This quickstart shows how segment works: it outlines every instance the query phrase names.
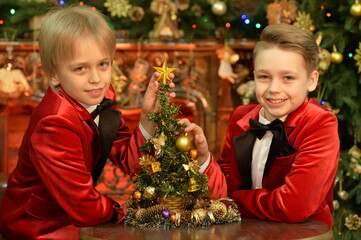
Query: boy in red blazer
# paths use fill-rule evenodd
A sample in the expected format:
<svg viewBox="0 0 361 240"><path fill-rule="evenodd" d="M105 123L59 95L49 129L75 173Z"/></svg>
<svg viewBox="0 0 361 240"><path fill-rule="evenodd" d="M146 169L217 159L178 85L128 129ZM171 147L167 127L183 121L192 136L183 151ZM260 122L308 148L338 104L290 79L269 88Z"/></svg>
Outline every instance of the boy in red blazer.
<svg viewBox="0 0 361 240"><path fill-rule="evenodd" d="M51 11L42 22L39 41L40 52L44 70L51 84L42 100L34 111L20 148L17 166L9 177L8 184L0 210L0 233L7 239L78 239L78 227L90 226L104 223L118 216L119 207L111 198L101 195L94 187L108 158L127 174L139 173L140 146L154 133L153 123L147 119L147 113L158 110L156 94L159 88L157 80L159 73L153 74L143 101L140 124L131 135L120 112L110 106L115 105L115 94L110 85L111 79L111 67L114 56L116 43L115 35L101 14L89 7L79 6ZM193 125L184 130L194 136L194 131L204 136L199 126ZM175 87L171 82L170 87Z"/></svg>
<svg viewBox="0 0 361 240"><path fill-rule="evenodd" d="M233 198L238 203L240 212L244 216L280 222L302 222L310 218L321 221L331 226L333 225L333 188L339 157L339 143L337 118L329 111L320 106L315 100L307 98L307 94L316 88L319 75L316 70L318 61L318 46L311 35L295 26L284 24L275 24L265 27L254 49L254 68L255 92L259 103L236 107L230 118L224 147L218 162L210 160L204 173L209 175L209 186L213 195L218 197L227 195ZM218 168L218 163L225 177L214 176ZM227 191L222 187L226 180Z"/></svg>

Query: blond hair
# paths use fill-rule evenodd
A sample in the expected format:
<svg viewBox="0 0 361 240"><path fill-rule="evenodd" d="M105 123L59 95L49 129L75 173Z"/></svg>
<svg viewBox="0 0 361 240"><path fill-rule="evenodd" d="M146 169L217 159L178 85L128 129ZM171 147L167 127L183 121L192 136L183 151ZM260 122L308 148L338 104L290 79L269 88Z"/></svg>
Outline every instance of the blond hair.
<svg viewBox="0 0 361 240"><path fill-rule="evenodd" d="M113 59L115 51L116 39L113 30L111 30L102 14L88 6L70 6L72 7L60 8L56 8L49 11L43 20L40 28L39 41L40 55L44 71L47 77L50 79L54 70L60 62L72 58L76 52L75 49L80 40L85 34L92 37L97 42L104 52L108 52L109 56Z"/></svg>
<svg viewBox="0 0 361 240"><path fill-rule="evenodd" d="M310 34L298 27L291 25L282 23L280 24L271 24L264 28L260 36L260 41L257 42L253 51L253 59L255 59L260 51L276 47L283 50L291 51L299 53L305 61L305 67L309 73L317 69L317 67L319 56L319 48L316 42Z"/></svg>

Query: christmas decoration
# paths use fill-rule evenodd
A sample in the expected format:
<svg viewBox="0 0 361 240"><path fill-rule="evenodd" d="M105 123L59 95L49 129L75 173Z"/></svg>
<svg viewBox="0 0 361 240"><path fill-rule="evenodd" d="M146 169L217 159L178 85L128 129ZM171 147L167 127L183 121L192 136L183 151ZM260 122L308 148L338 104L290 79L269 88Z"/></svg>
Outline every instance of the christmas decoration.
<svg viewBox="0 0 361 240"><path fill-rule="evenodd" d="M144 197L149 198L153 197L155 194L155 187L151 186L149 186L145 189L144 193Z"/></svg>
<svg viewBox="0 0 361 240"><path fill-rule="evenodd" d="M361 15L361 3L360 5L359 0L355 0L355 3L351 6L350 11L351 15L352 15L356 17L360 17Z"/></svg>
<svg viewBox="0 0 361 240"><path fill-rule="evenodd" d="M122 17L126 17L128 16L130 12L131 6L128 0L105 0L104 5L113 17L115 16L120 18Z"/></svg>
<svg viewBox="0 0 361 240"><path fill-rule="evenodd" d="M184 33L181 29L180 31L177 26L175 21L177 17L176 18L177 9L172 1L168 0L164 0L160 3L163 3L162 7L156 9L161 9L160 17L159 19L154 26L153 30L149 32L149 38L153 39L166 40L171 40L178 39L182 37L183 37ZM152 1L158 3L160 2L156 0L155 0Z"/></svg>
<svg viewBox="0 0 361 240"><path fill-rule="evenodd" d="M183 151L187 151L190 150L191 146L191 144L190 139L186 136L188 135L180 135L182 136L178 136L176 140L176 146L179 150Z"/></svg>
<svg viewBox="0 0 361 240"><path fill-rule="evenodd" d="M356 62L356 64L355 64L358 68L358 72L361 73L361 42L359 42L359 45L357 50L356 48L356 53L354 57L353 57Z"/></svg>
<svg viewBox="0 0 361 240"><path fill-rule="evenodd" d="M233 84L235 83L235 79L237 75L238 74L234 73L231 63L232 64L238 61L239 57L239 55L234 52L226 43L224 47L217 50L217 56L220 60L220 65L218 70L218 74L220 78L228 80L229 82Z"/></svg>
<svg viewBox="0 0 361 240"><path fill-rule="evenodd" d="M337 46L333 45L333 52L331 54L330 59L332 63L338 64L342 62L343 61L343 57L342 53L338 52L336 47Z"/></svg>
<svg viewBox="0 0 361 240"><path fill-rule="evenodd" d="M130 11L129 15L130 19L131 20L135 22L140 22L143 18L145 13L143 8L138 6L134 6Z"/></svg>
<svg viewBox="0 0 361 240"><path fill-rule="evenodd" d="M125 221L125 224L136 226L153 227L181 227L206 226L215 224L239 221L240 219L236 204L231 204L232 199L213 199L209 202L206 198L208 193L207 180L207 176L199 172L200 167L198 163L199 154L197 149L191 148L192 144L191 140L184 131L185 126L178 124L178 120L173 117L179 112L178 106L170 102L169 95L170 88L168 84L172 81L169 75L176 68L169 68L165 60L161 67L154 67L160 74L158 80L160 84L160 90L158 95L158 99L160 107L159 112L148 114L148 118L155 123L156 129L154 136L141 146L141 150L144 154L140 159L141 171L134 180L134 192L127 202L127 207L128 215Z"/></svg>
<svg viewBox="0 0 361 240"><path fill-rule="evenodd" d="M350 214L346 219L345 225L348 229L356 231L357 230L360 228L361 228L361 217L360 217L356 214Z"/></svg>
<svg viewBox="0 0 361 240"><path fill-rule="evenodd" d="M275 0L275 2L271 4L268 4L267 9L267 14L268 24L281 23L286 23L290 24L296 19L297 13L297 6L295 5L295 1L281 0L282 1Z"/></svg>
<svg viewBox="0 0 361 240"><path fill-rule="evenodd" d="M222 1L217 1L213 3L212 8L212 12L217 15L220 16L224 15L226 13L227 9L227 5Z"/></svg>
<svg viewBox="0 0 361 240"><path fill-rule="evenodd" d="M296 16L296 21L292 24L294 25L310 33L312 33L314 30L315 32L315 26L313 25L313 21L311 18L310 14L308 14L304 12L298 11L297 18Z"/></svg>

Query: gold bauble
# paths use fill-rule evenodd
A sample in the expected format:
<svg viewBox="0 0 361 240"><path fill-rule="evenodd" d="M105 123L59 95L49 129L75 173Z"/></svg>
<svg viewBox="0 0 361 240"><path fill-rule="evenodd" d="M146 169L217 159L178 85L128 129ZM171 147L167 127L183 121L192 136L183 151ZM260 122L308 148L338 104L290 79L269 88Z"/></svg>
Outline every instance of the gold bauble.
<svg viewBox="0 0 361 240"><path fill-rule="evenodd" d="M181 135L177 137L176 142L176 146L179 150L184 151L189 151L191 147L191 142L189 138L185 135Z"/></svg>
<svg viewBox="0 0 361 240"><path fill-rule="evenodd" d="M335 210L339 209L340 205L339 201L337 200L333 200L333 204L334 210Z"/></svg>
<svg viewBox="0 0 361 240"><path fill-rule="evenodd" d="M153 197L155 194L155 187L151 186L149 186L145 188L144 193L144 197L149 198Z"/></svg>
<svg viewBox="0 0 361 240"><path fill-rule="evenodd" d="M346 191L338 191L337 193L340 198L340 199L345 200L347 200L349 195Z"/></svg>
<svg viewBox="0 0 361 240"><path fill-rule="evenodd" d="M361 4L357 1L359 0L356 0L354 4L351 6L350 11L351 15L355 16L356 17L360 17L361 15Z"/></svg>
<svg viewBox="0 0 361 240"><path fill-rule="evenodd" d="M199 156L199 151L196 149L193 149L189 150L189 155L192 160L197 160Z"/></svg>
<svg viewBox="0 0 361 240"><path fill-rule="evenodd" d="M335 51L331 53L330 59L332 63L338 64L342 62L343 60L343 55L339 52Z"/></svg>
<svg viewBox="0 0 361 240"><path fill-rule="evenodd" d="M137 190L133 192L132 197L135 199L139 201L141 199L142 195L143 194L139 191Z"/></svg>
<svg viewBox="0 0 361 240"><path fill-rule="evenodd" d="M225 2L221 1L219 1L215 2L212 6L212 12L216 15L221 16L225 14L227 10L227 6L226 6Z"/></svg>

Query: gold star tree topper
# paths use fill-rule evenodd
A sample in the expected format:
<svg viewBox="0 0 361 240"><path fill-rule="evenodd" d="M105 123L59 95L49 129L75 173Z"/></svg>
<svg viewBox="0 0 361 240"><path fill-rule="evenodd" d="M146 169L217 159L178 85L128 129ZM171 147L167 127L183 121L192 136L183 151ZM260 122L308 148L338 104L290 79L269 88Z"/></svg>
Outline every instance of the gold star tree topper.
<svg viewBox="0 0 361 240"><path fill-rule="evenodd" d="M160 73L159 79L157 80L165 85L173 81L169 78L169 74L175 70L177 69L175 68L168 68L167 63L166 59L163 63L162 67L152 67Z"/></svg>

